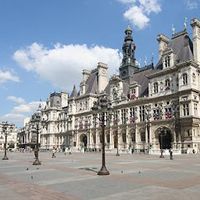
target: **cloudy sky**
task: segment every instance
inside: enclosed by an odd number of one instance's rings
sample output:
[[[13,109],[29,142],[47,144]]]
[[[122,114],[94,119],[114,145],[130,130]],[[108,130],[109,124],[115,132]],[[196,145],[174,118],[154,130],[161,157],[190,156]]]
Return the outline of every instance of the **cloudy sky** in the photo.
[[[58,0],[0,0],[0,121],[7,121],[15,123],[20,128],[23,124],[23,119],[28,116],[37,109],[40,100],[45,101],[51,92],[58,91],[65,91],[70,93],[74,84],[78,87],[81,79],[81,73],[83,69],[94,69],[98,62],[108,63],[110,75],[117,74],[121,59],[121,48],[123,43],[124,31],[129,24],[132,27],[134,40],[136,44],[136,58],[140,65],[151,62],[152,58],[155,64],[157,62],[158,52],[158,48],[156,38],[159,32],[171,37],[173,26],[177,32],[183,30],[185,20],[188,32],[191,36],[190,20],[195,17],[200,19],[200,0]]]

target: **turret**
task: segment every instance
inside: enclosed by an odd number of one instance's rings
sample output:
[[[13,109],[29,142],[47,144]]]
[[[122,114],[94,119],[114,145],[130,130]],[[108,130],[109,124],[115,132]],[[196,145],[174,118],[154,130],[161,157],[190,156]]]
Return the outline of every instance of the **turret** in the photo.
[[[196,19],[192,19],[191,21],[191,25],[193,29],[193,48],[194,60],[198,63],[200,64],[200,20],[199,20],[195,18]]]
[[[129,25],[125,32],[124,42],[122,48],[123,56],[122,63],[119,69],[120,73],[120,77],[124,80],[125,79],[129,79],[131,75],[137,71],[138,71],[138,66],[136,66],[135,52],[136,46],[133,40],[132,34],[132,30]]]

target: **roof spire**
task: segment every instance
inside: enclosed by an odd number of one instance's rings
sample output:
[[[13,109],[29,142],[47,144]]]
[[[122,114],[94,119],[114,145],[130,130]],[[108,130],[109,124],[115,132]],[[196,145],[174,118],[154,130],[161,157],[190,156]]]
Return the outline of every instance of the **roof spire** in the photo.
[[[72,92],[70,96],[71,97],[76,97],[77,96],[77,92],[75,84],[72,91]]]
[[[172,26],[172,34],[175,34],[175,28],[173,23]]]
[[[184,20],[184,28],[186,31],[187,27],[187,17],[185,17]]]

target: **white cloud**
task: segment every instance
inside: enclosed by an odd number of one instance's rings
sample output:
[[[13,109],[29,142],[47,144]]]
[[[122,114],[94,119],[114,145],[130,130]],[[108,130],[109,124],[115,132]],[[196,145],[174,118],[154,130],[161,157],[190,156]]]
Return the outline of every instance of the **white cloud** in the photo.
[[[78,45],[80,44],[72,45],[74,44],[66,45],[56,44],[53,48],[49,49],[38,43],[33,43],[33,44],[23,49],[17,50],[14,54],[14,59],[20,66],[29,71],[33,71],[39,75],[43,79],[50,81],[54,85],[59,86],[61,89],[72,88],[73,84],[80,82],[81,74],[82,69],[91,69],[96,67],[98,62],[103,62],[109,65],[110,71],[115,71],[120,66],[121,56],[119,50],[96,45],[96,46],[89,47],[86,45]]]
[[[19,97],[12,96],[8,96],[7,99],[11,101],[12,101],[17,104],[21,104],[25,103],[25,100],[23,98]]]
[[[198,0],[186,0],[185,2],[188,9],[192,9],[190,10],[197,9],[198,8],[200,1]]]
[[[0,84],[2,84],[9,81],[19,82],[20,81],[19,77],[13,74],[14,73],[7,70],[0,70]]]
[[[135,3],[136,0],[117,0],[120,2],[126,4]]]
[[[123,14],[125,18],[126,19],[135,26],[139,28],[139,29],[143,29],[149,25],[150,19],[150,14],[153,13],[157,14],[157,13],[161,12],[161,5],[159,2],[159,0],[117,0],[120,2],[128,6],[128,8]]]
[[[136,26],[140,29],[141,29],[145,28],[148,24],[150,20],[149,19],[145,14],[144,16],[142,9],[140,7],[134,6],[130,8],[124,13],[124,17],[128,19],[129,21],[133,22],[135,26]]]
[[[33,113],[37,111],[39,104],[41,104],[43,109],[45,102],[38,101],[26,102],[25,101],[23,98],[19,97],[12,96],[8,96],[7,99],[12,101],[18,105],[15,105],[11,111],[2,116],[0,116],[0,121],[8,121],[16,124],[21,126],[23,123],[25,118],[30,117]]]
[[[40,103],[41,102],[36,101],[36,102],[23,103],[23,104],[18,105],[13,108],[12,113],[32,113],[37,110]]]
[[[0,121],[7,121],[15,124],[19,124],[21,125],[23,124],[23,120],[27,117],[23,114],[16,113],[18,114],[14,113],[8,113],[2,116],[0,116]]]

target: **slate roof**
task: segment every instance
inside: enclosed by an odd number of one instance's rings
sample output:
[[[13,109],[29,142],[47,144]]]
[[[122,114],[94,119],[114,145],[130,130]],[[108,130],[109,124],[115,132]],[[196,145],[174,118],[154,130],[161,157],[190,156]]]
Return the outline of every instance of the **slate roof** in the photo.
[[[189,60],[193,60],[193,45],[191,39],[190,39],[188,34],[186,30],[184,30],[182,31],[172,35],[172,37],[168,44],[167,49],[172,49],[173,53],[175,53],[176,57],[175,63],[182,62]],[[162,57],[157,64],[156,67],[156,69],[163,69],[162,62]]]
[[[88,78],[86,82],[86,94],[90,94],[90,93],[94,94],[98,92],[97,81],[97,71],[95,70],[93,70]]]
[[[147,96],[148,94],[148,86],[149,80],[146,75],[149,75],[153,73],[158,70],[153,69],[153,64],[152,64],[150,65],[149,65],[139,69],[139,71],[135,73],[131,76],[129,81],[122,81],[123,83],[123,92],[124,96],[128,96],[129,92],[129,86],[132,84],[136,83],[141,86],[140,87],[139,92],[140,90],[139,97]],[[104,91],[109,95],[110,95],[110,82],[105,89]]]
[[[149,75],[155,72],[156,70],[155,71],[152,67],[150,68],[150,67],[143,70],[140,69],[140,71],[133,74],[133,76],[132,76],[130,81],[132,81],[129,83],[137,82],[140,86],[140,90],[139,88],[140,94],[139,92],[139,97],[147,96],[148,94],[148,88],[149,78],[148,80],[147,75]]]

